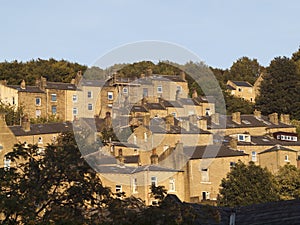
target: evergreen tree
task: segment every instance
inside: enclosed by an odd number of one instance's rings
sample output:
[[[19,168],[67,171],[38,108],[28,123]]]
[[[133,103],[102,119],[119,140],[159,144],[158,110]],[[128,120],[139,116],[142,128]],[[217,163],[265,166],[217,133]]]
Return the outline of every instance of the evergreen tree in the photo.
[[[295,62],[286,57],[278,57],[271,61],[270,65],[267,69],[267,73],[262,81],[260,90],[260,95],[257,99],[256,103],[257,107],[261,110],[263,114],[269,114],[275,112],[282,114],[291,114],[292,118],[300,119],[300,76],[297,70]]]

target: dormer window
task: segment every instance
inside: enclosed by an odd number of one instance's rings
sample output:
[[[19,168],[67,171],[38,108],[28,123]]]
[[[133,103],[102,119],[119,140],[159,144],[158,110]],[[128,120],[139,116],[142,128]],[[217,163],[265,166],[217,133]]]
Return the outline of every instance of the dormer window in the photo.
[[[245,141],[245,135],[238,135],[238,141]]]

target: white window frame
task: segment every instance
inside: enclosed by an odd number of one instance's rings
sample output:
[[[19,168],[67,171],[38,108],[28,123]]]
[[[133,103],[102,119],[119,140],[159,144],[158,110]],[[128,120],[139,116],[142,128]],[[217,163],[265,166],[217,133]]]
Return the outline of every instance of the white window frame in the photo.
[[[146,132],[144,132],[144,141],[147,142],[148,140],[148,136]]]
[[[91,91],[87,91],[87,97],[88,99],[92,99],[93,97],[93,92]]]
[[[107,93],[107,99],[109,100],[113,100],[114,96],[113,98],[113,92],[109,91]]]
[[[245,135],[239,134],[238,137],[238,141],[245,141]]]
[[[129,88],[125,87],[123,89],[123,94],[128,94],[128,89]]]
[[[53,93],[52,95],[51,93],[51,102],[57,102],[57,94]]]
[[[170,178],[169,181],[169,191],[171,192],[175,192],[176,190],[176,185],[175,187],[176,182],[175,184],[175,178]]]
[[[209,176],[209,169],[207,168],[201,168],[201,182],[209,182],[210,181]]]
[[[57,113],[57,106],[56,105],[52,105],[51,107],[51,111],[52,115],[56,115]],[[55,107],[55,112],[53,114],[53,110]]]
[[[92,103],[88,103],[88,110],[91,111],[93,110],[93,104]]]
[[[41,110],[40,109],[36,109],[35,114],[36,118],[42,117],[41,116]],[[39,113],[38,114],[38,112],[39,112]]]
[[[75,102],[79,101],[78,100],[78,97],[75,93],[72,97],[72,101]]]
[[[4,168],[5,170],[9,170],[9,168],[10,170],[11,160],[5,157],[4,158]]]
[[[285,155],[285,157],[284,161],[286,162],[290,162],[289,157],[289,155]]]
[[[72,110],[73,116],[77,116],[78,114],[78,108],[76,107],[75,106]]]
[[[35,105],[37,106],[41,106],[42,102],[41,104],[41,98],[40,97],[36,97],[35,100]],[[39,104],[37,104],[37,100],[39,99]]]
[[[158,85],[157,88],[157,93],[163,93],[163,89],[162,85]]]
[[[115,185],[115,192],[117,193],[121,193],[122,191],[122,185]]]
[[[256,151],[252,151],[251,154],[251,161],[256,162],[257,162],[257,152]]]
[[[132,192],[134,193],[138,193],[138,189],[137,178],[133,178],[132,181]]]
[[[155,185],[153,186],[157,187],[157,177],[155,176],[151,176],[151,186]]]

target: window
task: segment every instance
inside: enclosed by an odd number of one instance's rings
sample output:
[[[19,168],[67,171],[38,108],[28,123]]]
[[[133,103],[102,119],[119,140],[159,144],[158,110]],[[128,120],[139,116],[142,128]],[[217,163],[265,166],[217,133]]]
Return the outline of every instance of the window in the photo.
[[[9,170],[10,168],[10,166],[11,160],[5,157],[4,160],[4,168],[5,170]]]
[[[73,116],[79,115],[78,114],[78,108],[74,107],[73,110]]]
[[[181,86],[177,86],[177,91],[181,92]]]
[[[245,136],[243,135],[238,135],[238,141],[245,141]]]
[[[52,115],[56,115],[57,111],[57,106],[55,105],[54,104],[51,108]]]
[[[174,113],[170,113],[175,117],[176,117],[176,112],[172,112]]]
[[[38,144],[43,144],[43,140],[42,137],[39,137],[38,140]]]
[[[36,106],[41,106],[41,98],[37,97],[36,96],[35,101]]]
[[[3,146],[4,145],[0,144],[0,151],[3,150]]]
[[[158,85],[160,86],[157,86],[157,93],[162,93],[163,92],[162,85]]]
[[[77,95],[73,95],[72,98],[73,102],[77,102]]]
[[[137,178],[133,178],[132,183],[132,191],[133,193],[137,193],[138,192],[137,185],[138,187],[137,182]]]
[[[87,94],[87,96],[90,100],[92,97],[92,91],[88,91]]]
[[[12,104],[15,105],[15,97],[12,97]]]
[[[151,186],[157,186],[157,177],[153,176],[151,178]]]
[[[134,149],[134,155],[138,155],[138,150],[136,149]]]
[[[204,192],[206,191],[202,192],[202,199],[205,200],[209,200],[210,198],[209,192]]]
[[[89,103],[88,106],[88,110],[93,110],[93,104]]]
[[[289,162],[289,156],[287,155],[285,155],[285,161],[288,162]]]
[[[204,182],[209,182],[209,172],[207,168],[202,168],[201,171],[201,181]]]
[[[169,191],[173,191],[174,193],[175,189],[175,179],[174,178],[170,178],[169,181]]]
[[[137,138],[135,134],[133,136],[133,143],[136,144],[137,144]]]
[[[55,94],[51,94],[51,100],[52,102],[56,102],[57,100],[57,95]]]
[[[206,114],[206,116],[210,116],[210,108],[206,108],[205,116]]]
[[[236,163],[234,162],[230,162],[230,168],[232,168],[236,166]]]
[[[116,185],[116,190],[115,188],[116,193],[118,193],[122,192],[122,185]]]
[[[253,150],[251,156],[252,154],[252,161],[255,162],[257,161],[257,153],[254,151]]]
[[[36,110],[36,114],[35,112],[36,118],[39,118],[41,115],[41,110]]]
[[[147,134],[148,133],[144,132],[144,141],[147,142],[148,138]]]
[[[241,92],[243,90],[240,88],[238,88],[238,91]]]
[[[128,88],[126,87],[123,88],[123,93],[126,94],[128,93]]]
[[[107,96],[108,100],[113,100],[113,92],[107,92]]]

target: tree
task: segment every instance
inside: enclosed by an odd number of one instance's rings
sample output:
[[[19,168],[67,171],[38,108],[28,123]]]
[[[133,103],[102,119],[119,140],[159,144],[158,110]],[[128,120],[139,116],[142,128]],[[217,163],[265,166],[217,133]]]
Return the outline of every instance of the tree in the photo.
[[[295,167],[294,165],[286,164],[286,165],[280,168],[276,176],[276,180],[279,186],[279,191],[281,199],[284,200],[295,199],[295,198],[299,199],[300,197],[300,170]]]
[[[228,173],[226,178],[222,179],[219,199],[218,200],[219,205],[232,207],[249,205],[254,204],[275,201],[279,200],[276,183],[272,174],[268,170],[256,165],[251,161],[248,166],[239,161],[232,169],[231,172]]]
[[[248,59],[250,58],[244,56],[236,61],[237,62],[234,62],[230,69],[230,73],[231,79],[236,80],[247,81],[252,84],[254,83],[260,74],[261,67],[257,61],[256,59]]]
[[[4,113],[5,115],[5,120],[8,126],[19,125],[20,125],[21,118],[23,114],[23,106],[16,107],[15,105],[11,105],[3,103],[0,100],[0,113]]]
[[[87,223],[95,217],[101,217],[100,213],[105,206],[111,201],[111,191],[103,186],[95,171],[90,168],[81,156],[74,139],[73,134],[69,133],[65,133],[60,136],[56,145],[48,145],[45,150],[44,155],[40,155],[42,151],[35,145],[25,148],[24,144],[16,144],[13,151],[5,156],[10,159],[14,165],[9,170],[4,168],[0,168],[0,207],[3,217],[0,217],[2,224],[46,224],[52,222],[54,224],[83,224]],[[98,213],[92,214],[93,210]]]
[[[258,96],[256,103],[257,107],[261,110],[264,115],[269,114],[275,112],[282,114],[291,114],[292,118],[296,119],[300,119],[300,75],[297,70],[295,62],[286,57],[277,57],[272,61],[270,65],[267,69],[267,73],[264,77],[264,79],[261,84],[260,92],[260,96]]]

